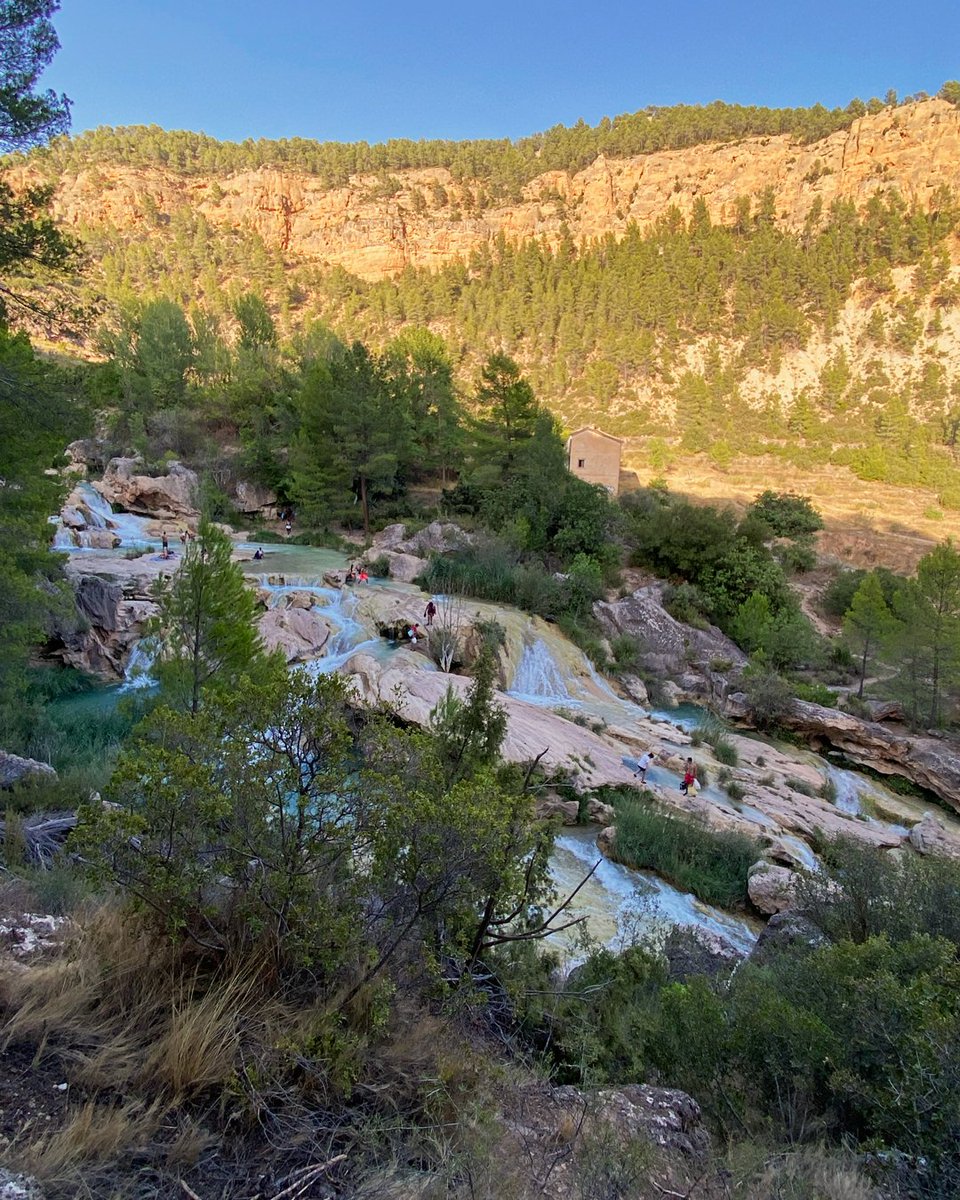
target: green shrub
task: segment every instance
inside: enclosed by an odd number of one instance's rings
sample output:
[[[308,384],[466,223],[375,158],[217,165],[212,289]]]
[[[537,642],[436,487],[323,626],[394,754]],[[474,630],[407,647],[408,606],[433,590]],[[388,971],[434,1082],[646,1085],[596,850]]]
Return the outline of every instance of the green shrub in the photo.
[[[756,727],[761,730],[774,730],[778,727],[791,708],[793,700],[792,688],[786,680],[774,671],[762,668],[752,668],[745,677],[744,682],[752,719]]]
[[[739,764],[739,756],[735,746],[732,742],[725,738],[719,737],[713,744],[713,748],[714,754],[718,761],[726,766],[735,767]]]
[[[732,780],[726,785],[725,789],[731,800],[738,801],[742,800],[746,794],[745,788],[736,780]]]
[[[747,871],[760,855],[758,842],[741,834],[715,830],[681,819],[653,806],[634,800],[623,800],[618,804],[614,858],[636,869],[651,869],[709,903],[728,908],[745,903],[747,898]]]
[[[795,681],[792,682],[793,692],[797,699],[825,707],[836,707],[838,698],[836,693],[820,682]]]
[[[667,612],[677,621],[699,628],[705,627],[707,623],[706,614],[707,604],[698,588],[689,582],[678,584],[668,584],[663,591],[663,605]]]
[[[787,787],[794,791],[807,796],[815,796],[814,788],[807,781],[794,777],[787,777],[785,783]]]
[[[757,516],[769,525],[777,536],[794,538],[804,534],[811,534],[823,528],[823,522],[820,515],[813,507],[809,498],[792,493],[776,493],[770,489],[758,495],[748,511]]]
[[[390,559],[385,555],[381,555],[376,558],[369,561],[368,568],[371,575],[380,578],[388,578],[390,575]]]

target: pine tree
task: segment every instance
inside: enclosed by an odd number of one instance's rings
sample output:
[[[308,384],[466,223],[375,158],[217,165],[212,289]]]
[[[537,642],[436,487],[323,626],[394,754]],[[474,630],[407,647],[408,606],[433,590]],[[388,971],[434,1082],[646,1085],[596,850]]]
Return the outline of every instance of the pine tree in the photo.
[[[196,538],[188,542],[180,569],[160,590],[160,610],[152,632],[158,643],[159,657],[155,672],[172,705],[196,715],[202,704],[204,690],[211,687],[232,691],[243,676],[263,676],[277,661],[265,655],[256,625],[257,605],[254,594],[246,584],[240,567],[231,560],[232,545],[228,537],[205,517],[201,520]]]
[[[860,657],[859,683],[857,697],[862,698],[867,669],[871,656],[877,652],[891,629],[893,618],[876,575],[871,572],[866,575],[855,593],[843,620],[844,635]]]

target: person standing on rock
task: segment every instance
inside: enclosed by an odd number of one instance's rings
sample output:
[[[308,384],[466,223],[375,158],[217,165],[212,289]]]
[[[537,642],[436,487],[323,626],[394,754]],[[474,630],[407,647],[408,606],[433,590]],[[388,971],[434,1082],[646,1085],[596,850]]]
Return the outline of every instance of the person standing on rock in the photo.
[[[692,757],[688,757],[685,763],[683,780],[681,784],[680,789],[685,795],[689,794],[692,790],[696,791],[696,768],[694,763]]]
[[[167,533],[165,529],[163,529],[161,534],[162,556],[166,560],[169,556],[169,541]]]
[[[437,609],[434,602],[431,598],[427,604],[424,613],[426,620],[427,629],[431,627],[433,622],[434,617],[437,613]]]
[[[655,759],[656,753],[652,750],[647,750],[638,760],[635,775],[643,786],[645,783],[645,779],[647,770]]]

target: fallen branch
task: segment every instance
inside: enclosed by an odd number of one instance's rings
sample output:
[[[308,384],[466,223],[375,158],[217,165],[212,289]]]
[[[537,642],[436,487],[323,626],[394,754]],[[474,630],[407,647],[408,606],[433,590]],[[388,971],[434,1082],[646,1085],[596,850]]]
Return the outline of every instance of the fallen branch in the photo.
[[[309,1186],[313,1183],[324,1173],[334,1166],[346,1160],[347,1155],[343,1153],[321,1164],[317,1164],[297,1170],[293,1174],[298,1177],[284,1189],[272,1196],[268,1200],[294,1200],[305,1192]]]

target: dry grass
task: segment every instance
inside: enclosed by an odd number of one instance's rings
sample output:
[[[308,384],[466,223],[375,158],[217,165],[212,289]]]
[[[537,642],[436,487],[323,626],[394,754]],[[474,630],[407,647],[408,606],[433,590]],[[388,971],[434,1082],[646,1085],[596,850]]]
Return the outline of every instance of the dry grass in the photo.
[[[72,1111],[67,1121],[60,1129],[11,1148],[6,1156],[17,1168],[45,1182],[67,1184],[72,1180],[77,1169],[86,1163],[109,1161],[121,1153],[142,1145],[155,1133],[160,1121],[162,1105],[156,1104],[146,1108],[140,1101],[108,1106],[89,1101]]]
[[[5,1043],[28,1041],[57,1051],[71,1066],[71,1078],[89,1088],[134,1088],[163,1095],[174,1101],[222,1083],[232,1072],[242,1043],[271,1041],[283,1017],[279,1005],[263,1001],[255,964],[246,964],[243,974],[205,979],[167,942],[146,935],[138,921],[112,908],[102,908],[83,921],[64,953],[25,972],[0,971],[0,1000],[11,1014],[3,1029]]]
[[[866,569],[880,565],[901,573],[912,573],[921,557],[946,537],[960,538],[960,512],[944,510],[940,519],[931,519],[928,512],[939,507],[934,489],[908,488],[859,480],[846,467],[826,466],[801,469],[772,458],[737,457],[725,473],[712,466],[705,455],[689,455],[675,468],[665,473],[670,490],[706,504],[731,505],[742,512],[761,491],[773,486],[777,490],[809,495],[827,525],[817,538],[820,559]],[[646,460],[645,438],[627,439],[624,467],[635,472],[639,486],[646,486],[657,474]]]
[[[770,1200],[771,1196],[783,1200],[874,1200],[877,1192],[858,1164],[854,1155],[814,1145],[787,1152],[772,1153],[750,1144],[740,1144],[733,1152],[731,1194],[739,1200]]]
[[[195,1161],[211,1137],[176,1110],[186,1101],[220,1092],[235,1083],[243,1060],[257,1062],[269,1057],[290,1023],[279,1003],[264,996],[256,963],[247,963],[242,974],[204,976],[169,944],[146,934],[139,921],[107,906],[81,917],[76,933],[59,954],[24,971],[15,964],[0,964],[0,1000],[8,1016],[2,1031],[3,1042],[35,1045],[38,1058],[54,1054],[83,1102],[71,1110],[63,1126],[37,1137],[17,1139],[6,1154],[21,1167],[66,1194],[75,1194],[111,1162],[152,1142],[163,1123],[162,1147],[154,1140],[151,1153],[163,1156],[172,1171]]]

